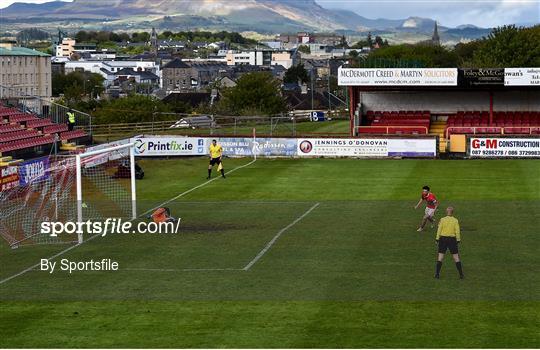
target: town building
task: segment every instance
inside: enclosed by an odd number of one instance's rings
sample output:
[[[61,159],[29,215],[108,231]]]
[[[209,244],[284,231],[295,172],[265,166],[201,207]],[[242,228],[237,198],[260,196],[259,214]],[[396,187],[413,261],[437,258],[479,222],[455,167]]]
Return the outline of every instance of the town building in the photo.
[[[227,51],[226,58],[227,65],[232,66],[244,65],[259,66],[281,65],[288,69],[294,64],[294,53],[289,51],[258,50],[251,51],[243,51],[239,52],[231,51]]]
[[[11,43],[0,43],[0,65],[1,69],[0,80],[0,96],[7,97],[35,96],[45,98],[50,98],[52,92],[51,75],[51,56],[47,54],[34,50],[22,47],[15,46]]]
[[[63,38],[61,43],[59,43],[56,47],[55,57],[70,57],[74,52],[75,47],[76,43],[75,39],[69,38]]]
[[[187,62],[180,59],[174,59],[162,67],[162,86],[166,93],[180,91],[197,90],[208,86],[218,78],[224,76],[228,66],[224,62],[201,61],[193,61]]]

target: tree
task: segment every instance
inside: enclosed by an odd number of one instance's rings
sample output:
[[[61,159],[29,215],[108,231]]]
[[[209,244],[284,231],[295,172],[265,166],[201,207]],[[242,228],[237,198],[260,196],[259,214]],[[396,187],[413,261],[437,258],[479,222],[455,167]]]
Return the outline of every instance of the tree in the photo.
[[[59,74],[54,74],[52,77],[52,92],[53,96],[58,96],[63,93],[67,103],[75,103],[81,100],[85,97],[95,97],[102,93],[104,89],[103,84],[104,79],[101,75],[93,73],[76,71],[65,75]]]
[[[372,46],[373,48],[373,42],[371,32],[368,32],[367,39],[366,38],[367,46],[371,48]]]
[[[340,41],[338,45],[335,46],[338,48],[343,48],[345,49],[349,47],[347,43],[347,41],[345,35],[342,35],[340,39]]]
[[[476,67],[502,67],[536,67],[540,66],[540,25],[529,28],[519,28],[513,25],[497,27],[490,33],[488,37],[483,39],[477,50],[473,53],[473,62]]]
[[[308,83],[310,80],[309,74],[302,63],[295,66],[291,66],[285,73],[283,81],[286,83],[295,83],[299,81],[302,83]]]
[[[367,59],[371,62],[385,62],[402,61],[404,66],[408,66],[414,63],[421,63],[422,66],[427,67],[439,68],[450,67],[458,67],[458,58],[454,51],[451,51],[442,46],[424,45],[417,45],[403,44],[393,46],[383,47],[370,53]]]
[[[458,43],[454,48],[454,52],[458,58],[458,62],[460,67],[475,67],[473,60],[474,54],[483,44],[481,40],[476,40],[466,43]]]
[[[384,40],[379,36],[376,36],[375,39],[375,45],[376,43],[379,47],[380,48],[384,46],[388,46],[388,41],[386,40],[382,41]]]
[[[369,44],[367,40],[360,40],[351,46],[352,49],[361,49],[365,47],[369,47]]]
[[[150,34],[147,32],[136,32],[132,33],[132,41],[135,42],[148,42],[150,38]]]
[[[310,47],[306,45],[299,45],[297,49],[298,51],[302,53],[308,54],[312,53],[310,51]]]
[[[93,115],[97,124],[117,123],[128,123],[157,121],[170,119],[170,117],[159,112],[171,112],[170,108],[160,100],[153,97],[134,94],[126,97],[113,100],[104,103],[96,109]]]
[[[234,115],[246,115],[263,114],[268,115],[277,114],[286,111],[286,105],[280,90],[280,82],[276,79],[268,72],[256,72],[245,74],[239,78],[235,87],[224,89],[222,93],[222,99],[220,100],[218,108],[221,110]]]

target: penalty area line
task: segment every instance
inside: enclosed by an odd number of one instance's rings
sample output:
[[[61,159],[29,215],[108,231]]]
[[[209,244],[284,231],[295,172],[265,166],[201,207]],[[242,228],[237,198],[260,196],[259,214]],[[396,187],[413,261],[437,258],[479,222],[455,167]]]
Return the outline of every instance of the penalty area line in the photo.
[[[161,204],[157,207],[147,211],[138,217],[141,217],[164,205],[173,201],[187,194],[212,182],[220,177],[216,177],[212,179],[181,193],[173,198]],[[90,241],[95,238],[101,236],[100,234],[95,234],[97,235],[92,236],[85,240],[80,244],[73,245],[46,259],[49,261],[57,258],[83,244]],[[13,279],[23,275],[37,268],[41,263],[37,263],[13,275],[0,280],[0,285],[1,285]],[[256,160],[256,158],[248,163],[237,167],[225,173],[225,174],[229,174],[235,171],[253,164]]]
[[[279,231],[267,244],[245,267],[241,268],[185,268],[181,269],[161,268],[126,268],[120,269],[126,271],[137,271],[160,272],[187,272],[191,271],[195,272],[206,271],[248,271],[256,262],[262,258],[264,254],[268,251],[279,238],[283,233],[292,227],[312,212],[316,208],[321,204],[318,202],[311,207],[305,212],[288,225]]]
[[[144,216],[163,206],[176,200],[179,198],[184,196],[220,178],[220,176],[217,176],[201,184],[181,193],[174,197],[143,213],[138,217],[140,217]],[[225,174],[229,174],[235,171],[248,166],[252,164],[257,160],[253,159],[252,161],[246,164],[237,167],[225,173]]]
[[[303,214],[297,218],[291,223],[279,231],[267,244],[244,268],[241,270],[247,271],[259,260],[264,256],[264,255],[272,246],[279,238],[283,233],[292,227],[312,212],[316,208],[321,204],[317,203],[314,205]]]

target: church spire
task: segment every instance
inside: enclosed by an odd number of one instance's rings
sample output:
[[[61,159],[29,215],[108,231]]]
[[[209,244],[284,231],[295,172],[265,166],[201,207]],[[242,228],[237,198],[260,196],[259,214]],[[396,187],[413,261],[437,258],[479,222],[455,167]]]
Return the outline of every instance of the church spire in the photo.
[[[158,43],[158,38],[157,33],[154,27],[153,26],[150,39],[151,49],[153,54],[156,55],[157,55],[158,49],[159,48]]]
[[[434,31],[432,37],[432,44],[435,45],[440,45],[440,38],[438,32],[438,28],[437,21],[435,21],[434,27]]]

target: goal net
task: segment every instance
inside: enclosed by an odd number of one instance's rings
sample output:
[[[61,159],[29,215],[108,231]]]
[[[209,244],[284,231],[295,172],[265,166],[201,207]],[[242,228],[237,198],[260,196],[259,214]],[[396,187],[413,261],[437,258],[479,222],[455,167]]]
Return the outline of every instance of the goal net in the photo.
[[[42,222],[71,223],[104,220],[108,218],[123,218],[134,219],[136,215],[135,166],[133,144],[124,145],[100,149],[75,155],[51,157],[46,168],[40,176],[19,186],[0,193],[0,234],[13,249],[24,245],[66,243],[83,243],[84,234],[62,233],[54,237],[49,233],[42,232]]]

